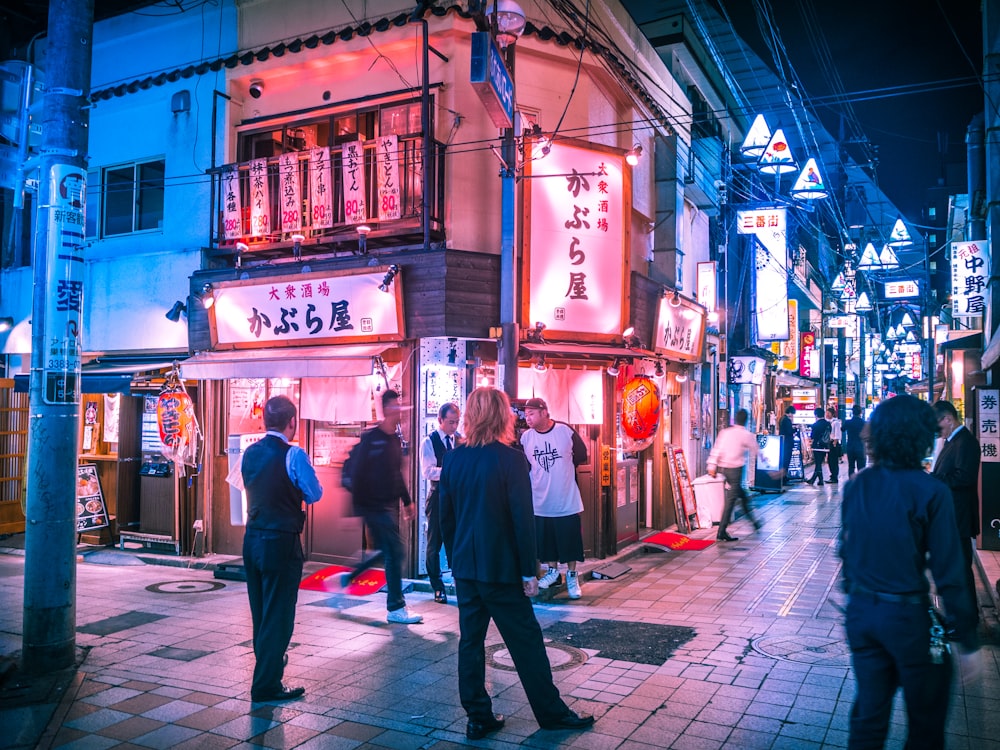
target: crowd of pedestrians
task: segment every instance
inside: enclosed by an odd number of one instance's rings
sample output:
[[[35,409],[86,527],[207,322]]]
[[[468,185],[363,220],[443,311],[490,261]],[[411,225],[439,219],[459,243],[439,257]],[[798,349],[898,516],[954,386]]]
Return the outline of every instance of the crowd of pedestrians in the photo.
[[[806,483],[824,485],[823,465],[829,466],[831,484],[838,482],[841,447],[848,458],[848,480],[842,492],[842,523],[838,549],[848,601],[845,624],[858,688],[850,718],[849,748],[882,747],[887,736],[893,696],[902,687],[909,724],[908,748],[942,748],[952,675],[957,667],[963,681],[976,679],[981,669],[977,638],[978,611],[972,567],[974,538],[979,532],[979,445],[949,401],[931,404],[907,395],[883,400],[866,423],[858,406],[842,426],[835,410],[816,409],[810,431],[815,473]],[[553,420],[543,398],[528,399],[524,411],[527,428],[517,440],[508,396],[492,388],[477,388],[469,396],[464,417],[465,436],[457,433],[462,411],[456,403],[444,404],[438,412],[438,426],[421,445],[421,474],[429,482],[427,570],[437,603],[448,603],[439,557],[442,544],[454,578],[460,625],[458,676],[460,699],[468,717],[466,737],[478,740],[504,727],[505,717],[495,713],[486,684],[485,638],[491,620],[509,651],[538,725],[547,729],[587,729],[595,719],[572,712],[558,693],[531,600],[541,587],[557,585],[564,567],[569,598],[583,596],[576,565],[583,561],[582,504],[575,468],[588,459],[585,443],[570,426]],[[303,564],[301,543],[305,505],[319,501],[323,491],[305,452],[290,443],[298,427],[295,407],[287,397],[271,398],[264,407],[265,437],[245,451],[239,471],[248,502],[244,555],[256,661],[251,691],[255,702],[301,698],[305,690],[282,682]],[[352,468],[354,505],[380,552],[345,575],[345,584],[381,558],[386,565],[388,623],[417,624],[423,619],[407,610],[401,587],[403,550],[398,513],[409,522],[414,507],[402,476],[399,395],[391,390],[382,395],[383,420],[361,436],[363,463]],[[731,426],[719,432],[707,462],[710,475],[723,474],[727,488],[717,540],[736,541],[727,528],[737,499],[756,531],[760,529],[743,485],[745,466],[757,456],[757,438],[747,427],[749,412],[739,409]],[[781,455],[781,471],[787,473],[794,430],[791,406],[778,426],[787,443]],[[938,613],[931,605],[931,582],[945,609]]]

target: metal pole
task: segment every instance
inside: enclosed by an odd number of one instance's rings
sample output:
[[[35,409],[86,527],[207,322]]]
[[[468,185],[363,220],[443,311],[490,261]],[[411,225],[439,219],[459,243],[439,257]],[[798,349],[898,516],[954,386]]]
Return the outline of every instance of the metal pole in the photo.
[[[44,97],[43,134],[33,273],[33,310],[27,479],[22,664],[25,673],[40,673],[72,666],[75,660],[76,529],[76,480],[83,287],[83,257],[89,111],[86,107],[91,75],[94,0],[52,0],[49,6],[46,59],[47,85]]]
[[[427,19],[421,19],[422,29],[422,76],[421,99],[421,116],[423,131],[422,158],[423,162],[422,185],[422,218],[423,250],[430,250],[431,204],[431,178],[432,144],[433,132],[431,120],[429,77],[430,73],[429,64],[429,31]]]
[[[517,396],[517,368],[519,339],[516,321],[516,296],[517,292],[516,275],[516,175],[517,153],[514,128],[507,128],[503,130],[501,180],[501,256],[500,309],[502,336],[498,353],[498,360],[503,372],[503,389],[511,399]],[[515,78],[514,71],[515,45],[510,43],[506,50],[507,66],[513,83]]]

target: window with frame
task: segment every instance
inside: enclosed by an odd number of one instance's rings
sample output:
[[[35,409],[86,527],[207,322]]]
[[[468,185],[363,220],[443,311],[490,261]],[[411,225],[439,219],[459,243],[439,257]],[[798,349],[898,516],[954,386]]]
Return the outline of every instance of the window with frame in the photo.
[[[164,215],[165,161],[161,159],[114,166],[90,171],[88,175],[88,198],[97,197],[96,205],[88,205],[87,235],[91,237],[109,237],[162,229]]]

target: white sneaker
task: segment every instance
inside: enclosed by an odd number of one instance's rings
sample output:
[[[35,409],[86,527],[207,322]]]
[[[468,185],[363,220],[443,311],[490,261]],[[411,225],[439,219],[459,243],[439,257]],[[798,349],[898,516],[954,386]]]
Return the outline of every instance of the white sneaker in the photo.
[[[577,571],[568,571],[566,581],[568,597],[571,599],[579,599],[582,595],[582,590]]]
[[[409,613],[407,607],[398,609],[387,612],[387,622],[398,624],[414,624],[423,623],[422,615]]]
[[[549,567],[545,575],[540,578],[538,584],[540,589],[546,589],[555,584],[559,581],[560,575],[557,568]]]

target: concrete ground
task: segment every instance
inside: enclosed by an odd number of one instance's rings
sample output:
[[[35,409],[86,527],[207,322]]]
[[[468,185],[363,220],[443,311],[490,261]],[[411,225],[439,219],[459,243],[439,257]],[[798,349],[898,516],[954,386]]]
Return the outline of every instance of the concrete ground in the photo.
[[[250,703],[249,684],[253,663],[250,620],[244,584],[192,567],[106,564],[114,555],[92,556],[78,566],[77,642],[83,657],[78,669],[43,680],[8,680],[0,694],[0,747],[79,748],[448,748],[453,746],[706,749],[843,748],[854,685],[842,624],[844,599],[837,586],[840,566],[835,553],[839,518],[838,485],[803,487],[755,499],[763,528],[758,534],[742,519],[729,528],[740,541],[686,552],[647,551],[637,544],[617,558],[632,570],[615,579],[586,581],[582,600],[569,601],[563,588],[534,608],[548,639],[556,683],[573,709],[599,717],[589,733],[539,730],[497,633],[490,629],[488,682],[496,710],[509,716],[505,729],[480,742],[468,742],[456,682],[457,607],[434,604],[428,590],[407,594],[409,607],[425,616],[421,626],[387,625],[382,594],[360,597],[302,590],[285,683],[306,686],[305,699],[281,704]],[[976,686],[953,689],[947,747],[957,750],[1000,748],[1000,671],[994,582],[1000,574],[999,553],[980,553],[985,674]],[[20,649],[24,552],[7,548],[0,558],[0,658]],[[902,749],[907,732],[898,695],[888,747]],[[714,539],[713,530],[700,530],[690,536]]]

